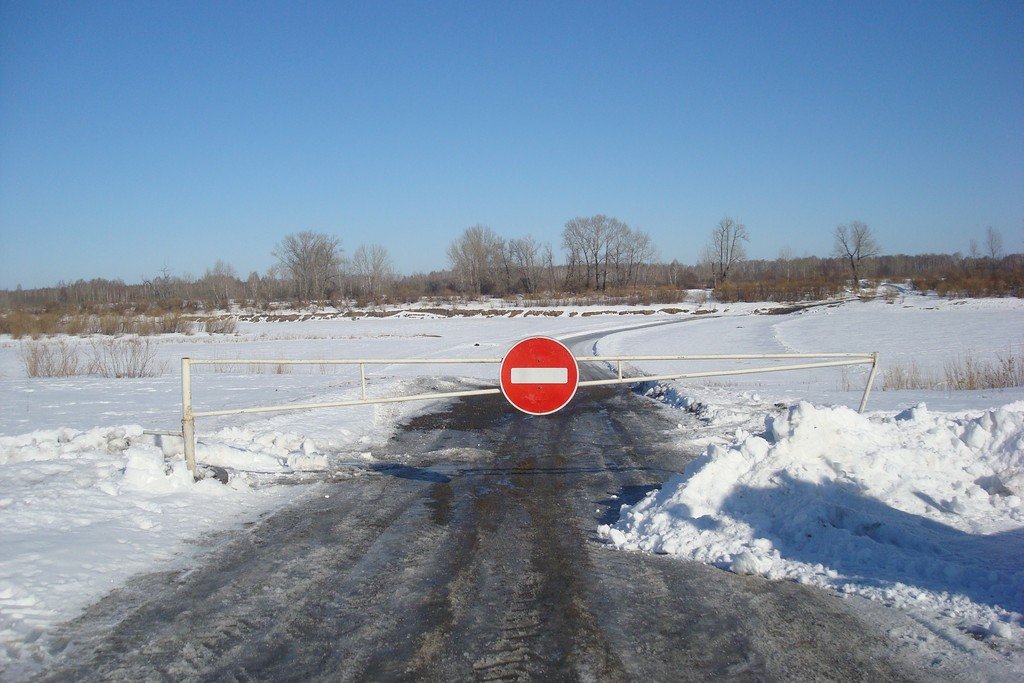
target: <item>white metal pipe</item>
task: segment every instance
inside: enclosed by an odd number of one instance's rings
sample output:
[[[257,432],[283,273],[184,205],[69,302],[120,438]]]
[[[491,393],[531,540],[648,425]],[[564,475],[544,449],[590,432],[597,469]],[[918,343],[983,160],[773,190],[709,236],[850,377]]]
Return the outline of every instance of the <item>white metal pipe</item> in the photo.
[[[366,385],[365,364],[361,363],[359,364],[360,371],[361,393],[361,397],[364,401],[366,398]]]
[[[424,400],[440,399],[489,395],[502,393],[499,388],[490,388],[486,389],[461,391],[443,393],[414,395],[371,399],[357,399],[331,402],[300,404],[290,404],[245,408],[195,412],[193,417],[208,417],[257,413],[276,412],[322,408],[380,404]]]
[[[497,364],[501,362],[502,358],[426,359],[419,359],[297,359],[192,359],[192,365],[342,365],[396,365],[471,364]]]
[[[578,386],[583,387],[670,380],[751,374],[831,367],[865,364],[871,362],[871,360],[855,360],[833,361],[793,365],[783,365],[767,367],[717,371],[678,373],[617,379],[580,381]]]
[[[872,353],[781,353],[779,354],[696,354],[674,355],[636,355],[614,356],[584,356],[576,358],[577,362],[644,361],[699,360],[746,360],[769,359],[804,359],[827,358],[852,358],[871,359]]]
[[[182,433],[168,430],[143,430],[143,435],[164,436],[182,437]]]
[[[194,480],[198,480],[195,449],[195,416],[192,403],[191,378],[191,358],[182,358],[181,375],[182,389],[182,433],[184,448],[184,455],[187,466],[192,475]]]
[[[877,371],[878,357],[879,354],[876,352],[872,354],[873,360],[871,370],[869,374],[858,412],[862,413],[865,411],[867,403]]]
[[[190,362],[194,365],[288,365],[318,364],[332,365],[428,365],[459,364],[500,364],[504,358],[486,358],[445,358],[439,359],[407,358],[385,359],[194,359]],[[576,362],[661,361],[710,360],[802,359],[829,358],[856,358],[871,359],[872,353],[780,353],[778,354],[699,354],[665,355],[576,356]]]

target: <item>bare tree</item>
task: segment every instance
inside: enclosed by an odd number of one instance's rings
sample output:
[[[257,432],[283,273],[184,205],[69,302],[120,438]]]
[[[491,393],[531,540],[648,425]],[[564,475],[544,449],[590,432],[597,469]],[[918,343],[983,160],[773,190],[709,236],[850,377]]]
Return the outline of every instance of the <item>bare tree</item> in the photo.
[[[713,230],[710,244],[705,249],[703,257],[713,267],[713,278],[715,286],[727,280],[733,268],[747,257],[743,243],[750,241],[746,226],[729,217],[724,217]]]
[[[995,262],[1001,259],[1003,255],[1003,239],[1001,233],[993,227],[989,226],[986,231],[985,244],[986,256]]]
[[[393,271],[391,259],[385,247],[374,244],[369,245],[361,245],[354,253],[352,259],[352,270],[362,294],[370,298],[374,301],[380,301],[386,292],[393,279]]]
[[[549,242],[545,242],[541,248],[540,258],[541,258],[540,270],[543,282],[540,288],[541,291],[550,292],[554,292],[556,288],[557,276],[556,268],[554,261],[553,248]]]
[[[637,288],[655,258],[655,251],[648,233],[638,230],[632,230],[623,223],[612,246],[614,255],[612,262],[613,278],[616,286],[620,288]]]
[[[532,293],[538,285],[539,271],[537,264],[540,246],[532,236],[509,240],[507,247],[513,275],[510,284],[512,288],[525,293]]]
[[[777,260],[780,267],[781,272],[784,273],[785,280],[788,282],[791,278],[792,270],[793,250],[787,245],[780,248],[778,258]]]
[[[495,288],[495,293],[502,295],[506,295],[515,289],[514,282],[515,277],[513,263],[513,258],[511,242],[499,237],[497,248],[497,259],[496,264],[499,271],[498,275],[501,282],[501,286]]]
[[[261,277],[256,271],[252,271],[246,281],[246,295],[248,299],[252,301],[254,305],[260,305],[261,296],[263,292],[262,281]]]
[[[860,273],[861,261],[880,255],[880,248],[867,225],[859,221],[852,221],[849,226],[843,225],[837,226],[834,233],[835,240],[833,252],[836,257],[845,260],[850,267],[854,291],[859,290]]]
[[[475,225],[465,230],[462,235],[451,243],[447,250],[448,260],[464,290],[474,295],[490,293],[494,285],[494,276],[495,270],[502,257],[503,243],[490,227],[479,225]]]
[[[218,258],[213,268],[207,270],[200,282],[206,296],[216,309],[227,306],[237,287],[237,277],[233,267]]]
[[[566,259],[568,270],[567,277],[570,287],[574,281],[584,289],[606,290],[610,274],[614,269],[614,265],[619,257],[623,241],[629,230],[628,226],[615,218],[599,214],[589,217],[579,217],[568,220],[563,231],[563,246],[566,251]]]
[[[340,280],[343,261],[339,238],[309,230],[286,236],[273,252],[279,263],[282,272],[292,280],[299,301],[310,301],[326,299],[328,295]]]
[[[566,287],[570,289],[586,289],[590,283],[591,267],[590,262],[585,255],[585,247],[588,229],[587,219],[579,217],[568,220],[564,227],[562,237],[562,245],[566,254]]]
[[[600,287],[601,291],[606,291],[610,272],[612,276],[614,285],[617,273],[622,263],[625,247],[631,235],[630,228],[624,223],[615,218],[599,216],[594,219],[604,219],[603,221],[595,220],[595,243],[599,246],[600,257],[599,261]]]
[[[972,237],[969,241],[969,257],[973,260],[977,260],[980,256],[980,251],[977,240]]]

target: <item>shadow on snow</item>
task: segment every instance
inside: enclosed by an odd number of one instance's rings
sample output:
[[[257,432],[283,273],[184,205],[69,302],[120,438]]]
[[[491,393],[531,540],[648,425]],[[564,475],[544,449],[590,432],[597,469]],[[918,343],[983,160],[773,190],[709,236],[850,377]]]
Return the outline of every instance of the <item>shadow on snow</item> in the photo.
[[[897,510],[859,492],[855,486],[836,482],[813,484],[781,474],[778,487],[768,489],[740,487],[725,500],[721,513],[751,526],[756,537],[769,539],[783,558],[834,569],[843,576],[832,581],[837,587],[846,583],[882,588],[900,583],[939,593],[962,594],[976,602],[1024,613],[1024,528],[987,535],[974,535],[927,518]],[[705,518],[688,520],[699,528],[715,527],[713,520]],[[921,492],[917,496],[943,512],[949,510]],[[809,502],[805,508],[794,508],[793,502]]]

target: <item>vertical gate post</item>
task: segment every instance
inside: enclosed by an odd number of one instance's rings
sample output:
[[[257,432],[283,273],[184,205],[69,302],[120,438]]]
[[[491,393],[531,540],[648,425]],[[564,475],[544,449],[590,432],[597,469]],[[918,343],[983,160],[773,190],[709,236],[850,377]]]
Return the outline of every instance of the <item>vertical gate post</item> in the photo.
[[[184,455],[187,467],[192,474],[194,480],[198,480],[195,452],[195,422],[193,413],[191,383],[191,358],[182,358],[181,374],[182,386],[182,433],[184,445]]]
[[[872,366],[867,381],[865,389],[859,408],[859,413],[863,413],[865,411],[868,399],[876,374],[879,354],[875,351],[872,355]]]

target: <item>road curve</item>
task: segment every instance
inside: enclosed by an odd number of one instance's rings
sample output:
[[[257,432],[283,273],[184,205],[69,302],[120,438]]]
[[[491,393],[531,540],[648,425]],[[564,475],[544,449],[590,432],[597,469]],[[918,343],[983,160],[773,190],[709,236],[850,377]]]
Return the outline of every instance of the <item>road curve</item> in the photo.
[[[676,558],[615,551],[596,537],[596,526],[616,520],[619,506],[640,498],[697,454],[679,451],[679,430],[701,427],[621,388],[580,390],[570,407],[551,417],[530,417],[514,411],[499,397],[468,400],[410,422],[389,445],[391,464],[356,478],[318,485],[313,493],[230,540],[198,567],[186,572],[146,575],[111,594],[51,639],[55,662],[41,680],[708,680],[914,680],[922,677],[892,656],[890,646],[839,599],[803,586],[736,575]]]

